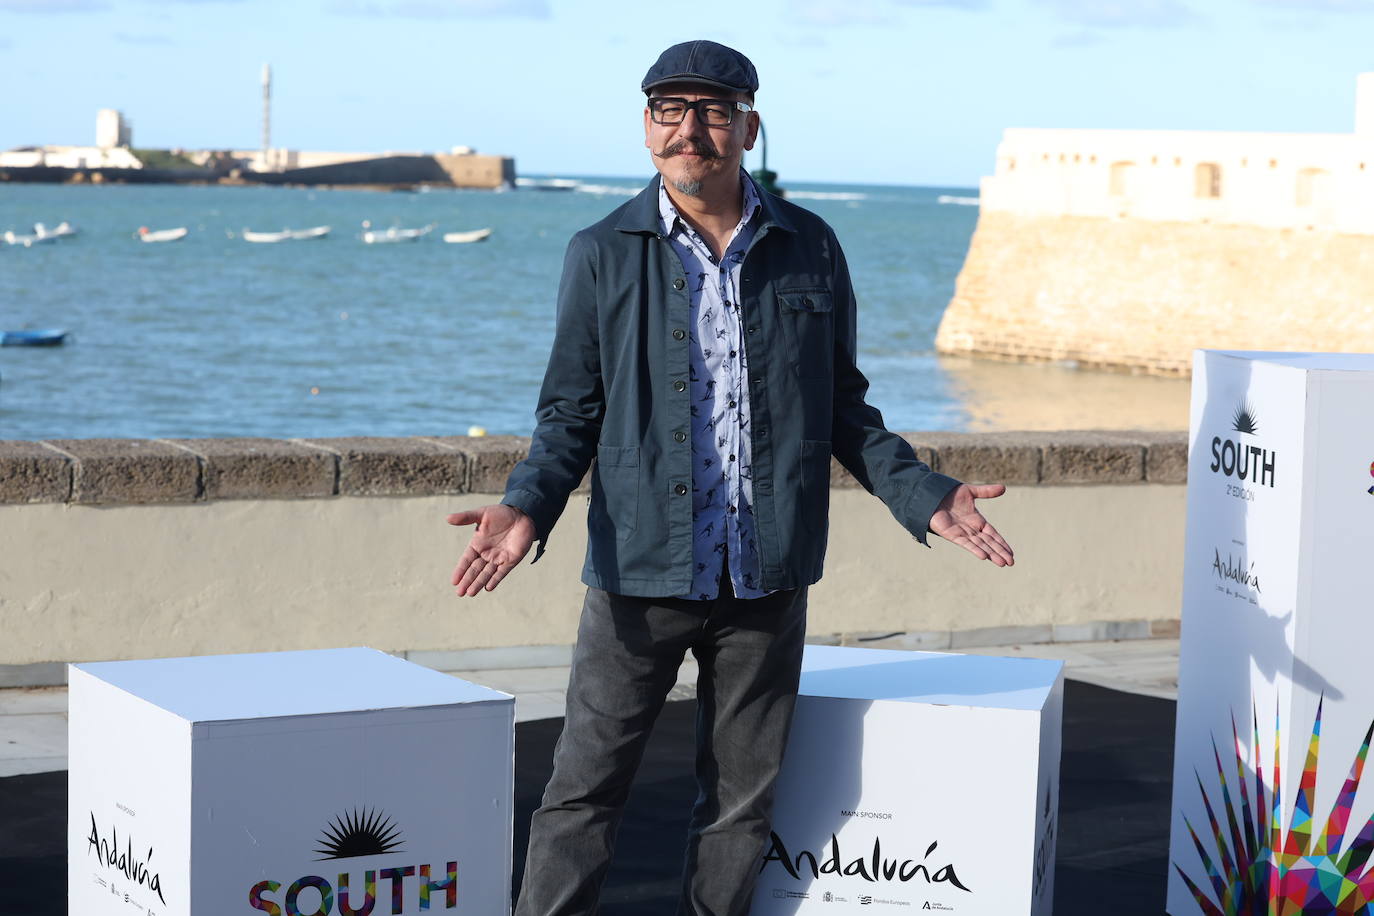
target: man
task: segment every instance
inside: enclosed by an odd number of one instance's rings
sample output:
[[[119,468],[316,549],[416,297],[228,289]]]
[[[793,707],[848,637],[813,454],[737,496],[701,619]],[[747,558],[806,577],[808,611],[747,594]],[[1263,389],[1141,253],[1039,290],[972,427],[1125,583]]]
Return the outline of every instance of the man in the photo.
[[[975,507],[975,499],[1001,495],[1001,485],[971,487],[930,471],[863,400],[868,383],[855,364],[856,308],[845,261],[832,230],[815,215],[760,191],[741,168],[760,126],[752,106],[758,75],[745,55],[711,41],[690,41],[665,50],[646,76],[645,142],[659,175],[637,198],[575,235],[568,248],[558,299],[555,341],[542,388],[529,458],[513,469],[502,504],[449,515],[449,524],[478,526],[452,577],[459,596],[493,589],[550,530],[594,459],[584,602],[568,695],[567,718],[543,804],[534,817],[518,916],[593,913],[627,792],[654,722],[688,649],[698,659],[698,797],[692,813],[680,913],[722,915],[747,913],[795,698],[804,635],[807,586],[820,578],[826,542],[830,462],[832,454],[922,542],[929,530],[1000,566],[1012,565],[1012,550]]]

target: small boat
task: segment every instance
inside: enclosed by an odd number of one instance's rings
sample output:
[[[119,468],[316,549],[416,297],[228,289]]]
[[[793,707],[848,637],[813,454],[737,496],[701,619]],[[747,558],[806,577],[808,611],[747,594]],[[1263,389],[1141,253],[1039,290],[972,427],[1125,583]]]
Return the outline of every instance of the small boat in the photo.
[[[466,243],[479,242],[484,240],[492,234],[492,228],[484,228],[470,231],[444,233],[443,238],[444,242],[449,243]]]
[[[186,227],[182,227],[160,230],[151,230],[146,227],[140,227],[138,234],[141,241],[149,243],[176,241],[185,238],[190,230]]]
[[[64,220],[52,229],[48,229],[44,223],[34,223],[34,235],[43,238],[62,238],[74,236],[79,231],[68,222]]]
[[[331,230],[331,226],[317,226],[315,227],[298,230],[289,230],[292,240],[304,240],[319,239],[327,237]]]
[[[290,240],[292,236],[289,230],[283,230],[279,232],[255,232],[246,228],[241,231],[241,236],[245,241],[253,243],[276,243]]]
[[[31,247],[36,244],[53,243],[57,241],[57,237],[50,235],[19,235],[8,229],[1,237],[7,245],[14,246]]]
[[[371,244],[394,243],[408,241],[414,241],[427,235],[435,228],[435,223],[424,227],[407,229],[395,227],[391,227],[385,230],[370,230],[370,222],[364,221],[364,230],[361,236],[363,242]]]
[[[57,346],[63,343],[68,333],[66,330],[52,329],[43,329],[39,330],[0,331],[0,346]]]

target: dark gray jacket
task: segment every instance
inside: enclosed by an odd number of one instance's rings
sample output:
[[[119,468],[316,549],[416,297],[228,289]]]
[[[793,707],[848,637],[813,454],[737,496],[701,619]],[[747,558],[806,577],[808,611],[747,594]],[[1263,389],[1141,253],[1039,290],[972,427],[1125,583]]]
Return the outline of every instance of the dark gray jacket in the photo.
[[[570,240],[558,296],[555,337],[541,392],[529,457],[512,470],[503,503],[521,508],[535,523],[541,551],[568,498],[596,458],[588,519],[589,539],[583,582],[620,594],[665,597],[687,593],[693,577],[691,429],[688,381],[690,297],[681,260],[661,234],[657,177],[640,194]],[[869,383],[856,366],[856,304],[845,259],[832,229],[813,213],[761,191],[760,223],[741,268],[741,312],[749,358],[754,507],[764,589],[809,585],[820,578],[826,546],[832,453],[922,544],[935,507],[959,481],[930,471],[904,440],[885,429],[879,412],[863,400]]]

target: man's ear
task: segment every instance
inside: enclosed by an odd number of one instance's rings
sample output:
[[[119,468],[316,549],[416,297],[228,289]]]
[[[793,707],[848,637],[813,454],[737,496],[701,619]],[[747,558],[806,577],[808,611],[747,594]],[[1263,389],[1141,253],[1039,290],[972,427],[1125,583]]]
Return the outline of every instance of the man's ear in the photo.
[[[759,114],[755,111],[751,111],[746,115],[747,119],[746,134],[744,144],[744,150],[752,150],[755,145],[760,127],[761,122]]]

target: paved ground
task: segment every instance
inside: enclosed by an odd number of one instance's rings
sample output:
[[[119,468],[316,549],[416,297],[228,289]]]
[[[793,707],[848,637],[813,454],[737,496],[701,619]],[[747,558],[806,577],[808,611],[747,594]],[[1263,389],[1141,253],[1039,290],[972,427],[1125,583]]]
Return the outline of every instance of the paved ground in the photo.
[[[1175,639],[1133,639],[1117,641],[1015,645],[963,649],[965,653],[1059,659],[1065,661],[1067,677],[1101,686],[1154,697],[1176,698],[1179,641]],[[67,769],[67,692],[65,687],[0,689],[0,777]],[[531,667],[449,672],[467,680],[514,694],[517,700],[517,721],[563,717],[568,671],[567,667]],[[694,694],[695,664],[689,659],[683,668],[671,698],[687,698]]]

